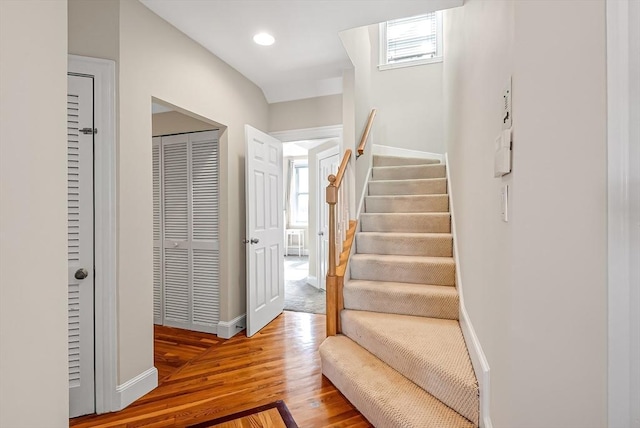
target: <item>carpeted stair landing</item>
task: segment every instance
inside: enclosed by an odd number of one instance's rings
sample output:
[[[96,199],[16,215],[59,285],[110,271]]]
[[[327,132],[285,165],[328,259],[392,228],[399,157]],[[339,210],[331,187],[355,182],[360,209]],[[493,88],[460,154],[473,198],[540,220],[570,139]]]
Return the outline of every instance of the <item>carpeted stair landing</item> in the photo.
[[[458,320],[459,302],[456,286],[445,166],[434,160],[374,155],[374,164],[358,232],[355,239],[356,252],[349,261],[350,279],[345,282],[343,295],[345,307],[341,314],[342,334],[327,338],[320,347],[322,371],[375,427],[422,428],[477,427],[479,419],[479,390]]]

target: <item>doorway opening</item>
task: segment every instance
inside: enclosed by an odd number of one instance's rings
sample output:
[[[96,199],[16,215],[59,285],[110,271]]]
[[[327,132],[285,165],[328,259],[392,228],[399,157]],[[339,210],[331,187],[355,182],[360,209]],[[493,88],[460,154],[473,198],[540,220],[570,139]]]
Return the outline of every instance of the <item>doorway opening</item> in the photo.
[[[324,195],[326,184],[326,177],[322,177],[318,167],[318,154],[330,147],[337,147],[339,143],[336,139],[322,138],[284,142],[283,147],[284,188],[285,202],[284,212],[285,226],[285,261],[284,265],[285,277],[285,310],[321,314],[326,313],[326,297],[322,279],[322,270],[323,259],[320,253],[323,249],[318,244],[323,238],[322,228],[317,225],[326,207],[322,206],[319,196]]]
[[[174,334],[189,337],[190,331],[217,334],[220,307],[219,248],[218,238],[220,225],[218,221],[219,189],[219,141],[222,126],[185,114],[177,108],[153,98],[152,108],[153,212],[153,292],[155,335]],[[166,350],[158,347],[155,341],[154,354],[155,364],[159,371],[159,383],[183,361],[167,360]]]

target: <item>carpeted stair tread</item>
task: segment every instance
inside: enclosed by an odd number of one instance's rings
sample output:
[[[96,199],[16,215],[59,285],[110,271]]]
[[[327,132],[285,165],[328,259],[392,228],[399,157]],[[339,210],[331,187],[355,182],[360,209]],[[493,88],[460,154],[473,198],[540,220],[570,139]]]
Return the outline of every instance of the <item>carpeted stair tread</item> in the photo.
[[[391,180],[414,179],[442,178],[446,177],[446,169],[444,164],[433,164],[431,165],[420,165],[398,166],[376,167],[372,167],[372,180]]]
[[[360,218],[361,230],[365,232],[405,232],[428,233],[450,233],[450,213],[361,213]]]
[[[373,425],[379,428],[422,428],[426,427],[443,428],[470,428],[474,426],[472,423],[365,350],[347,337],[339,335],[327,338],[321,345],[319,350],[322,362],[322,372]]]
[[[345,309],[387,313],[457,320],[459,316],[459,299],[457,291],[454,287],[434,285],[366,280],[358,280],[352,279],[345,282],[343,290]]]
[[[451,233],[431,233],[387,232],[360,232],[356,234],[356,251],[360,254],[385,254],[425,256],[438,257],[452,257],[452,250],[453,242]]]
[[[440,195],[399,195],[367,196],[365,199],[365,212],[370,213],[404,213],[417,212],[421,213],[432,212],[449,212],[449,198],[445,193]]]
[[[353,254],[350,259],[350,271],[352,279],[407,282],[412,283],[451,286],[455,286],[455,263],[452,257],[431,257],[373,254]]]
[[[479,398],[478,386],[458,321],[373,312],[346,310],[341,313],[343,333],[371,353],[445,404],[477,425],[479,417]]]
[[[446,178],[430,178],[426,179],[414,179],[392,180],[370,180],[368,187],[369,195],[402,195],[443,194],[447,193]]]
[[[399,156],[381,155],[373,155],[373,166],[397,166],[412,165],[435,164],[439,164],[440,160],[435,159],[419,158],[403,157]]]

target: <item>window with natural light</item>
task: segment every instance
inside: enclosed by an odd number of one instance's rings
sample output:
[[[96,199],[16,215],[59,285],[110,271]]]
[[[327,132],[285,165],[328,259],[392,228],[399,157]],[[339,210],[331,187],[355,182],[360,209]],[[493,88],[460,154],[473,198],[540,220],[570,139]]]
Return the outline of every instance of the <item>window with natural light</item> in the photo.
[[[425,64],[442,61],[442,12],[434,12],[424,15],[388,21],[380,24],[380,62],[379,69],[385,69]]]
[[[306,225],[308,221],[309,183],[308,165],[305,163],[300,163],[296,162],[294,165],[292,189],[291,210],[291,223],[295,225]]]

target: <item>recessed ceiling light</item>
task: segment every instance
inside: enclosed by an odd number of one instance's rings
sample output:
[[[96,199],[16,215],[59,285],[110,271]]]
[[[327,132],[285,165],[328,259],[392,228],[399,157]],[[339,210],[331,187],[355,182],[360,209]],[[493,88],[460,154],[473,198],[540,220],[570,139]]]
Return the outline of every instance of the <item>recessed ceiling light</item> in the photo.
[[[254,36],[253,38],[254,42],[260,45],[264,46],[268,46],[272,45],[275,41],[275,38],[269,34],[262,32],[264,33],[259,33]]]

